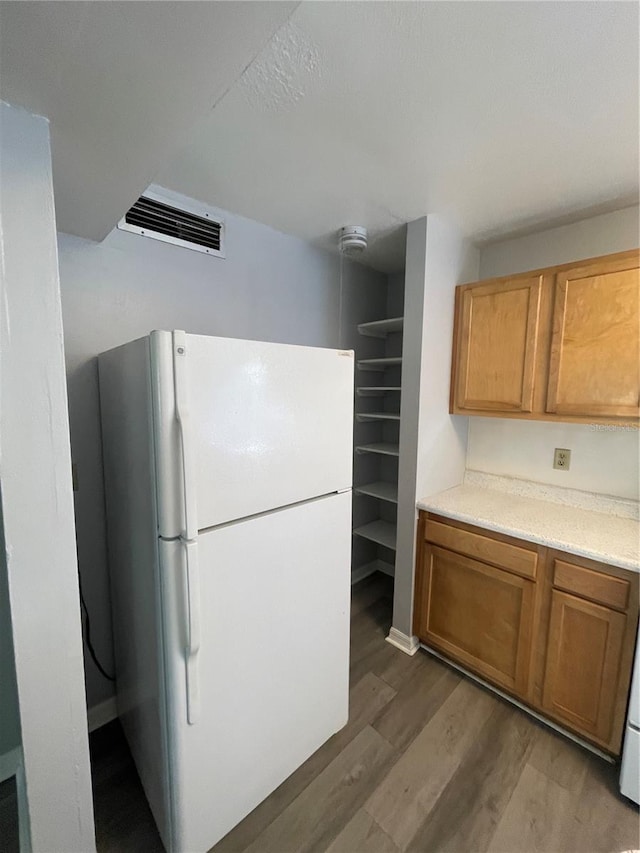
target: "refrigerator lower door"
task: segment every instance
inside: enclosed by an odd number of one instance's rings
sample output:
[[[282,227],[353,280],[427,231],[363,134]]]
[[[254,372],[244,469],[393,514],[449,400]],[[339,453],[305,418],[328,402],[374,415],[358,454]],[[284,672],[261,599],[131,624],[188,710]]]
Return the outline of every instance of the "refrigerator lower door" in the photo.
[[[627,725],[623,749],[620,780],[620,787],[621,793],[636,803],[640,803],[640,731]]]
[[[210,530],[198,537],[200,638],[197,662],[199,685],[199,714],[196,724],[188,724],[185,685],[186,606],[184,568],[179,542],[164,542],[162,564],[166,678],[168,703],[167,728],[174,822],[171,849],[183,853],[205,852],[230,830],[348,720],[351,493],[346,491]]]

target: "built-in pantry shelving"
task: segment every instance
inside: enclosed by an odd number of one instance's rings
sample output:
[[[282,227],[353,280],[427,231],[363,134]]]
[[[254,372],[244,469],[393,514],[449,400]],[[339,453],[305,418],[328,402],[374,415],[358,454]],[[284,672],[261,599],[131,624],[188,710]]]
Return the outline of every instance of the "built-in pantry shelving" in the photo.
[[[386,307],[389,317],[383,316],[357,324],[358,338],[356,345],[356,388],[354,486],[354,551],[353,578],[359,578],[377,570],[394,575],[397,523],[399,446],[403,320],[402,316],[404,283],[402,278],[390,277],[387,282]]]

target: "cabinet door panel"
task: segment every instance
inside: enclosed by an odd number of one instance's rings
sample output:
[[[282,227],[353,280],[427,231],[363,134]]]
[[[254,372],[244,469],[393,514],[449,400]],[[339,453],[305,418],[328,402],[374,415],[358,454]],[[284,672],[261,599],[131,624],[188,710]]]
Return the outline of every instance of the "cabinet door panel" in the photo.
[[[534,583],[523,578],[426,543],[423,549],[423,600],[420,604],[418,627],[420,638],[500,686],[521,696],[526,695],[533,612]]]
[[[554,589],[552,593],[552,601],[542,707],[557,719],[566,722],[571,728],[607,745],[611,740],[613,719],[618,691],[619,673],[627,618],[624,614]]]
[[[459,320],[460,326],[456,389],[456,406],[461,409],[515,412],[528,412],[532,411],[535,365],[542,275],[531,278],[518,278],[508,282],[503,281],[474,286],[463,290]]]
[[[636,268],[610,271],[586,267],[558,274],[556,287],[548,389],[547,411],[559,414],[622,417],[637,417],[640,413],[640,271]]]

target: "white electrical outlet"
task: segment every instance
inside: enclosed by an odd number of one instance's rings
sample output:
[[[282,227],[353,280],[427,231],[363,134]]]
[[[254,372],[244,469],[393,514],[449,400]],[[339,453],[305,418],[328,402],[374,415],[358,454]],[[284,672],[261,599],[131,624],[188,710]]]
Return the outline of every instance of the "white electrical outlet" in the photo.
[[[553,465],[554,469],[569,470],[570,466],[571,450],[564,448],[555,448]]]

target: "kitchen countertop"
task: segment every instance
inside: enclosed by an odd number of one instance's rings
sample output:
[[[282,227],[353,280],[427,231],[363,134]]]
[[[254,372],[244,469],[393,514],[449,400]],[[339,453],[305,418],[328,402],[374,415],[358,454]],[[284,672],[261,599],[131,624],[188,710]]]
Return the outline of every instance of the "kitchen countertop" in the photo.
[[[633,571],[640,572],[640,522],[635,519],[547,500],[516,494],[511,491],[467,483],[418,501],[418,508],[460,521]]]

